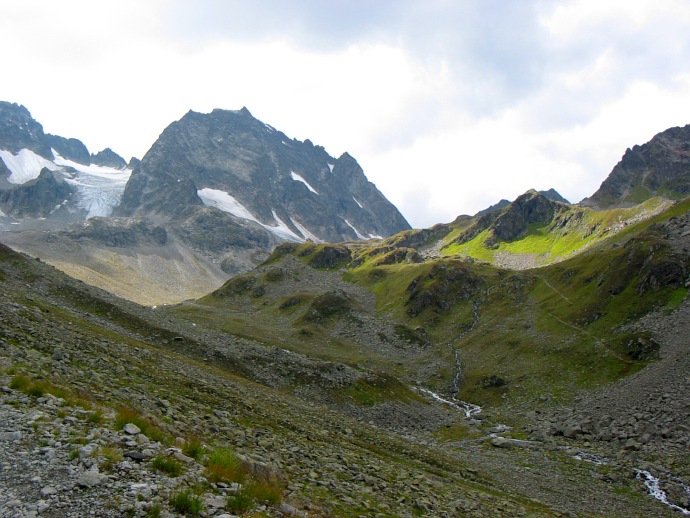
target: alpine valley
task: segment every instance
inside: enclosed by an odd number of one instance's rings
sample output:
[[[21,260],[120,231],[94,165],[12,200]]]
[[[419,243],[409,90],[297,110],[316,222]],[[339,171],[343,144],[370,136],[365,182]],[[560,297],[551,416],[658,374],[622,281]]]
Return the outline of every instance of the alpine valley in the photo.
[[[595,194],[574,205],[554,191],[534,191],[427,229],[412,229],[347,152],[336,159],[308,140],[301,142],[254,118],[248,110],[189,113],[167,127],[142,159],[124,160],[108,148],[93,155],[79,140],[46,134],[24,106],[0,102],[0,446],[0,516],[406,516],[690,516],[690,154],[690,127],[671,128],[628,150]]]

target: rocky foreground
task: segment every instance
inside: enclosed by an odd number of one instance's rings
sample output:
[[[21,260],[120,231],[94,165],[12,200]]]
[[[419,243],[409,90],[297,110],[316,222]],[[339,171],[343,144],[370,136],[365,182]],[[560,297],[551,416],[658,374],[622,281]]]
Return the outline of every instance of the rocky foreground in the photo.
[[[98,306],[97,291],[80,283],[52,284],[63,277],[47,267],[19,261],[21,283],[5,275],[5,300],[0,305],[0,387],[0,512],[4,516],[162,516],[243,514],[250,511],[257,516],[671,516],[678,512],[649,495],[643,471],[659,479],[672,504],[685,508],[682,492],[687,485],[687,447],[681,421],[688,413],[680,407],[669,438],[662,427],[637,449],[626,446],[629,440],[599,441],[583,428],[582,410],[554,408],[551,415],[523,415],[524,426],[511,428],[485,413],[471,421],[452,408],[431,401],[409,401],[407,411],[422,407],[435,421],[435,432],[423,427],[398,428],[396,406],[377,405],[357,419],[328,406],[295,397],[234,375],[231,357],[218,354],[232,349],[233,343],[216,343],[210,333],[200,342],[182,326],[153,315],[145,308],[127,314],[127,326],[118,311],[135,311],[130,304]],[[239,460],[247,478],[237,483],[208,469],[218,451],[230,451]],[[626,419],[626,399],[611,407],[583,400],[583,409],[598,405],[617,422]],[[575,420],[582,433],[552,435],[551,426]],[[269,350],[266,354],[278,372],[291,364]],[[245,490],[258,480],[270,483],[257,494]],[[34,267],[41,269],[42,277],[31,277]],[[652,402],[665,398],[654,389]],[[687,401],[673,391],[674,402]],[[385,427],[386,415],[396,429]],[[300,367],[318,370],[318,364]]]

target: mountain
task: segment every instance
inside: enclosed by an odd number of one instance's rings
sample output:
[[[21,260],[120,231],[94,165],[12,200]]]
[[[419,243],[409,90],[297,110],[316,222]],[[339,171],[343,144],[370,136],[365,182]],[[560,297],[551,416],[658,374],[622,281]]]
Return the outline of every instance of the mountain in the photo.
[[[46,134],[24,106],[0,102],[0,226],[5,232],[3,242],[52,262],[70,274],[142,303],[174,302],[202,295],[219,286],[229,275],[246,271],[263,261],[280,242],[315,242],[380,239],[410,227],[401,214],[366,177],[354,158],[346,153],[338,158],[330,157],[322,147],[293,139],[253,117],[246,108],[238,111],[215,110],[209,114],[190,112],[166,128],[141,161],[134,158],[128,163],[109,148],[92,155],[80,140]],[[178,276],[178,282],[169,283],[170,275]]]
[[[0,212],[16,219],[18,223],[28,218],[46,218],[55,222],[69,223],[96,216],[109,216],[118,203],[131,172],[124,160],[108,148],[92,156],[81,141],[44,133],[42,126],[33,119],[25,106],[0,101]]]
[[[681,199],[690,195],[690,125],[670,128],[654,136],[648,143],[627,149],[622,158],[596,192],[590,197],[583,200],[581,204],[598,208],[630,206],[640,203],[654,196],[661,196],[672,200]]]
[[[368,181],[358,163],[347,152],[337,159],[328,155],[323,147],[289,138],[281,132],[253,117],[247,109],[237,111],[215,110],[209,114],[190,112],[166,129],[135,169],[123,195],[117,214],[123,216],[141,216],[178,220],[189,217],[203,207],[218,209],[230,215],[237,221],[278,236],[281,240],[327,242],[387,237],[410,227],[398,210]]]

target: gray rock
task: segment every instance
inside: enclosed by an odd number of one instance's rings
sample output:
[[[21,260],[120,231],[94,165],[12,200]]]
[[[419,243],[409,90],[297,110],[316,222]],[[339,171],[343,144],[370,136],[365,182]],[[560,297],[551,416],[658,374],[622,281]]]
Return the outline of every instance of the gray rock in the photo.
[[[44,486],[40,491],[41,496],[44,497],[44,498],[57,493],[58,492],[56,488],[52,486]]]
[[[81,487],[89,488],[97,486],[103,484],[108,478],[107,476],[100,473],[96,471],[91,470],[85,472],[80,475],[77,481],[77,485]]]
[[[140,433],[141,433],[141,429],[139,427],[132,423],[127,423],[123,428],[123,430],[126,434],[131,435],[136,435]]]
[[[492,446],[500,448],[511,448],[512,444],[510,440],[506,438],[502,437],[494,437],[491,441]]]

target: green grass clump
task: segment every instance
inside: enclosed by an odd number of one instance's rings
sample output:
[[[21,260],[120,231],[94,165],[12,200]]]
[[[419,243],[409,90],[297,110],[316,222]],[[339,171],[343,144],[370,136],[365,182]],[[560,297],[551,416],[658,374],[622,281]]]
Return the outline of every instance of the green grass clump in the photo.
[[[99,410],[95,410],[88,414],[87,418],[86,419],[87,422],[93,424],[101,424],[105,419],[103,413]]]
[[[246,470],[241,460],[230,450],[225,448],[221,448],[210,453],[208,457],[208,462],[206,466],[206,476],[210,482],[235,482],[239,483],[244,481],[246,474]]]
[[[169,438],[154,419],[144,416],[138,411],[130,407],[123,406],[116,409],[115,424],[115,428],[119,430],[129,423],[135,424],[141,431],[145,435],[151,440],[165,443],[169,442]]]
[[[145,517],[148,518],[160,518],[162,515],[162,510],[160,504],[157,503],[153,505],[146,511]]]
[[[196,437],[191,437],[186,440],[183,446],[182,450],[184,454],[196,460],[200,460],[205,453],[206,449],[203,443],[200,438]]]
[[[31,384],[31,379],[27,376],[23,374],[15,374],[11,380],[9,386],[9,388],[22,391],[23,392],[28,389]]]
[[[254,506],[254,501],[251,496],[246,494],[243,490],[232,495],[229,495],[226,500],[226,504],[229,511],[238,514],[243,514],[251,510]]]
[[[257,502],[273,506],[279,504],[282,500],[283,493],[282,488],[276,480],[252,480],[246,484],[243,490],[246,495]]]
[[[158,456],[153,459],[152,464],[151,464],[153,468],[166,474],[171,477],[177,477],[181,475],[183,470],[182,464],[178,461],[169,457]]]
[[[175,511],[182,514],[190,516],[200,516],[204,509],[204,504],[202,498],[193,494],[189,489],[184,491],[178,492],[173,494],[170,499],[170,504]]]

